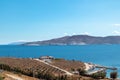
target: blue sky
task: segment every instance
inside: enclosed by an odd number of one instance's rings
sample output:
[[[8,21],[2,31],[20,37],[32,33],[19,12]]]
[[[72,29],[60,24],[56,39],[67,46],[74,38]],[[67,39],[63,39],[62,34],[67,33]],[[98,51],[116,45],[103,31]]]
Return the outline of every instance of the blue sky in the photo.
[[[26,41],[31,41],[44,40],[48,39],[55,38],[68,35],[85,34],[96,36],[103,36],[116,35],[120,35],[120,0],[0,0],[0,44],[2,44],[12,42],[25,40]]]

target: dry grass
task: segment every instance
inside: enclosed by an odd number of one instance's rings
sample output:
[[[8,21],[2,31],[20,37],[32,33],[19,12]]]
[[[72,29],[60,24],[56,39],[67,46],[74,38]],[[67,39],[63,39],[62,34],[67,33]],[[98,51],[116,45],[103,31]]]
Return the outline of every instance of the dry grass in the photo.
[[[83,62],[77,61],[72,61],[61,59],[57,59],[59,60],[55,60],[51,61],[54,62],[52,64],[59,67],[68,71],[71,71],[71,69],[75,69],[75,70],[79,68],[84,69],[85,69],[85,66]]]
[[[15,67],[20,68],[20,70],[27,72],[31,71],[31,70],[35,72],[36,71],[40,71],[40,72],[42,71],[44,73],[51,73],[56,75],[57,74],[63,74],[65,73],[61,71],[52,67],[41,62],[36,61],[31,59],[25,59],[19,58],[21,59],[17,58],[0,58],[0,64],[4,64],[9,65],[9,66],[14,68]],[[71,69],[79,69],[77,68],[85,69],[85,66],[83,62],[77,61],[70,61],[62,59],[57,59],[59,60],[52,60],[52,63],[51,64],[66,70],[69,71],[71,71]],[[3,77],[5,77],[5,80],[15,80],[11,78],[6,75],[7,74],[8,74],[19,77],[25,80],[37,80],[39,79],[35,78],[23,75],[24,74],[16,74],[12,72],[10,72],[4,71],[2,74]],[[69,79],[72,80],[78,80],[78,78],[81,80],[97,80],[89,77],[88,77],[76,75],[73,75],[73,77]],[[105,80],[110,80],[108,79],[102,79]]]
[[[50,73],[57,75],[62,74],[64,74],[64,72],[55,68],[52,67],[41,62],[35,61],[37,60],[27,59],[23,59],[19,58],[21,59],[17,58],[0,58],[0,64],[4,64],[8,65],[12,68],[18,68],[22,71],[26,72],[27,73],[31,72],[38,73],[36,72]]]
[[[16,74],[12,72],[5,71],[1,73],[0,74],[0,75],[6,79],[3,80],[17,80],[7,75],[11,75],[17,77],[18,77],[24,80],[39,80],[39,79],[31,77],[24,75],[20,74]]]

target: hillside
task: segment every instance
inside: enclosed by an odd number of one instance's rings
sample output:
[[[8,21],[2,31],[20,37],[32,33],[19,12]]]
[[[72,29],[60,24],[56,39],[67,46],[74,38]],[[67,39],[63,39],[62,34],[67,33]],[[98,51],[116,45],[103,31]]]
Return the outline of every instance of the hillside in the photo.
[[[28,76],[35,77],[40,79],[51,80],[56,80],[61,77],[64,76],[68,77],[67,76],[69,77],[67,78],[71,78],[71,75],[70,75],[66,73],[70,73],[70,70],[72,68],[73,68],[75,67],[74,66],[77,66],[77,67],[74,68],[80,68],[83,69],[84,69],[85,66],[84,65],[82,62],[78,62],[74,63],[72,61],[72,63],[69,61],[63,60],[61,61],[65,64],[61,64],[61,67],[63,68],[56,67],[58,66],[54,67],[55,62],[56,63],[55,61],[54,64],[49,64],[45,62],[41,61],[43,60],[32,59],[24,58],[25,59],[21,58],[0,58],[0,69],[6,70],[8,71],[12,71],[23,74]],[[69,70],[67,71],[66,67],[62,67],[67,65],[71,65],[72,66],[70,67],[68,67]],[[75,79],[80,77],[79,76],[73,76],[75,77],[74,80],[77,80]],[[59,60],[56,61],[59,62]],[[72,64],[73,65],[74,65],[73,67]],[[61,80],[60,78],[59,80]]]
[[[45,59],[41,60],[43,59],[33,58],[35,59],[29,58],[31,59],[27,58],[0,58],[0,69],[2,72],[0,73],[3,73],[5,71],[10,72],[10,75],[9,73],[5,73],[8,77],[15,78],[19,78],[24,80],[23,78],[29,78],[29,80],[33,78],[36,80],[38,79],[41,80],[97,80],[95,79],[100,80],[98,79],[103,80],[108,80],[110,79],[106,79],[104,75],[104,77],[100,76],[102,77],[97,76],[99,77],[93,78],[95,77],[91,75],[85,75],[86,72],[84,71],[86,67],[84,63],[79,61],[72,60],[68,60],[57,58],[51,59],[47,60],[49,59]],[[21,75],[26,75],[26,77],[24,76],[18,76]],[[16,73],[16,75],[14,74],[11,73]],[[101,72],[100,74],[102,74]],[[26,80],[28,79],[24,79]]]
[[[91,36],[85,35],[75,35],[73,36],[67,36],[59,38],[57,38],[49,40],[42,41],[28,42],[21,45],[79,45],[94,44],[120,44],[120,36],[114,36],[100,37]]]

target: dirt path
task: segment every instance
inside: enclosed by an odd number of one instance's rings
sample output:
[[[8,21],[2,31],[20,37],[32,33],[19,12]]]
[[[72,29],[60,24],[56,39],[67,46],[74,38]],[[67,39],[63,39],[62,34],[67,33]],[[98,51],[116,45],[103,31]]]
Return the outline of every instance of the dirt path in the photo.
[[[67,75],[72,76],[73,74],[67,71],[56,66],[50,64],[39,59],[33,59],[35,60],[43,63],[55,68],[60,70],[66,73]]]
[[[7,76],[14,79],[15,80],[25,80],[20,77],[10,74],[6,74]]]

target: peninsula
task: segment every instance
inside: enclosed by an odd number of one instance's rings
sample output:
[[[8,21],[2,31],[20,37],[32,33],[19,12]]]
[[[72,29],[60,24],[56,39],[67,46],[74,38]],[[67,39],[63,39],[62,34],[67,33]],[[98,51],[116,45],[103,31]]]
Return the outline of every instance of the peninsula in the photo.
[[[24,43],[21,45],[80,45],[95,44],[120,44],[120,36],[113,36],[99,37],[92,36],[86,35],[74,35],[72,36],[67,36],[59,38],[52,39],[48,40],[41,41],[29,42]]]

